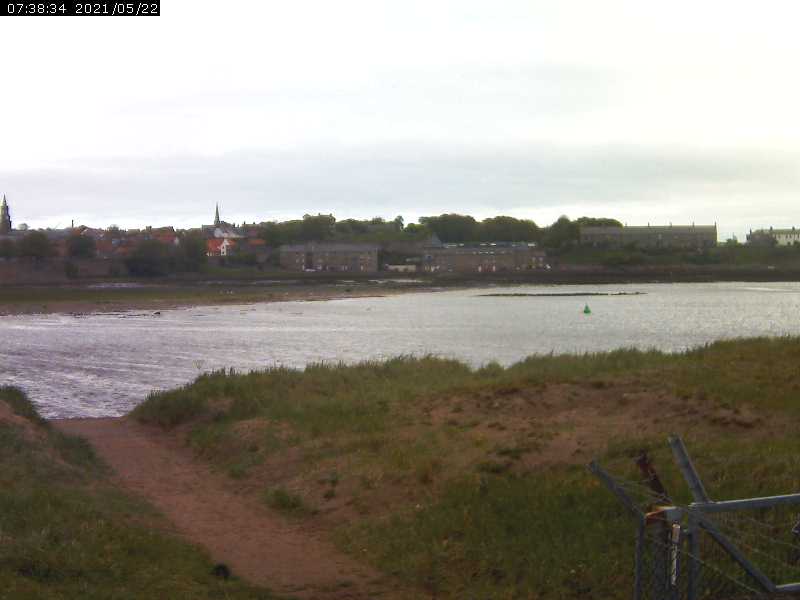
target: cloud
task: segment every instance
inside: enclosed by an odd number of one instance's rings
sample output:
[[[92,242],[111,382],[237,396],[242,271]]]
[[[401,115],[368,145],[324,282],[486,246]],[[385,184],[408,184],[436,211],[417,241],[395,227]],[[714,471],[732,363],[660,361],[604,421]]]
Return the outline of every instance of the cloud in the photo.
[[[669,4],[617,0],[595,3],[578,0],[507,0],[500,5],[481,0],[365,0],[273,2],[242,0],[247,9],[221,11],[211,0],[173,0],[159,19],[117,19],[97,27],[94,20],[21,20],[2,34],[5,46],[24,59],[4,62],[0,108],[0,188],[13,198],[16,219],[40,226],[72,221],[129,225],[169,222],[184,226],[198,224],[218,199],[233,220],[292,217],[306,212],[333,211],[339,216],[415,216],[454,210],[485,216],[505,212],[546,222],[562,214],[606,213],[630,222],[718,220],[734,232],[754,226],[794,224],[800,132],[800,83],[793,76],[800,40],[794,31],[800,9],[792,0],[774,0],[768,9],[744,0],[675,1]]]
[[[402,145],[342,149],[336,152],[238,152],[217,156],[177,156],[161,159],[126,158],[68,162],[44,169],[0,171],[0,180],[16,192],[11,196],[16,220],[39,226],[67,223],[74,218],[100,227],[113,223],[125,226],[172,224],[188,228],[210,220],[216,201],[221,204],[224,217],[237,222],[297,218],[306,213],[333,212],[338,218],[383,216],[391,218],[400,213],[410,221],[422,215],[450,212],[470,213],[482,218],[507,213],[548,223],[563,213],[611,216],[630,222],[720,222],[741,235],[750,226],[789,224],[760,222],[767,216],[780,220],[798,183],[800,158],[790,154],[778,155],[750,150],[714,152],[675,148],[602,147],[572,148],[555,146],[462,148]]]

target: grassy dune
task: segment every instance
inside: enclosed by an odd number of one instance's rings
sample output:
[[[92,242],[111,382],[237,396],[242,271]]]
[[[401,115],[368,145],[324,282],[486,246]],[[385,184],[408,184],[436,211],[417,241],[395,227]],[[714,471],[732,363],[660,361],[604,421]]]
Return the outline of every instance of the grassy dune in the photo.
[[[199,549],[161,532],[167,524],[145,504],[120,493],[106,480],[106,470],[83,440],[61,434],[44,423],[22,393],[14,388],[0,387],[0,598],[41,600],[69,598],[94,599],[186,598],[271,599],[271,594],[236,581],[223,581],[212,576],[212,563]]]
[[[632,581],[633,526],[618,504],[584,468],[596,456],[610,469],[635,478],[632,457],[647,447],[674,497],[685,500],[688,496],[672,463],[664,438],[670,433],[683,434],[713,498],[722,499],[800,490],[800,374],[800,338],[723,341],[678,355],[624,350],[594,355],[532,357],[506,369],[494,364],[475,371],[455,361],[432,358],[404,358],[352,366],[314,365],[303,371],[276,369],[247,374],[219,372],[204,375],[184,388],[152,395],[132,413],[136,419],[176,430],[194,449],[273,507],[328,532],[347,551],[437,598],[629,598]]]

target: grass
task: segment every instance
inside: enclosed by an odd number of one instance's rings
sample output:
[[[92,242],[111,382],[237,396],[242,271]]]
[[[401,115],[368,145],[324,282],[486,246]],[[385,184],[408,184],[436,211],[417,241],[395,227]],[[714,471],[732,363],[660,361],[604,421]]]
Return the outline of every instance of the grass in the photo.
[[[264,495],[264,501],[270,507],[276,510],[292,516],[304,516],[312,514],[316,511],[307,505],[301,497],[282,488],[275,488],[277,489],[267,490]]]
[[[669,382],[673,391],[680,396],[701,395],[733,406],[756,401],[759,405],[793,411],[800,408],[800,382],[796,375],[796,366],[800,360],[800,338],[757,338],[744,341],[717,342],[681,353],[629,350],[573,355],[532,356],[505,369],[496,364],[474,371],[461,362],[431,357],[400,357],[383,362],[366,362],[355,365],[314,364],[302,371],[281,367],[241,374],[230,371],[217,371],[200,376],[192,384],[170,391],[153,393],[131,413],[140,421],[170,427],[200,418],[213,418],[229,422],[258,417],[284,422],[315,437],[344,431],[369,432],[385,430],[394,424],[397,408],[420,399],[444,393],[452,395],[486,392],[499,395],[512,394],[522,388],[557,382],[591,382],[591,386],[603,388],[602,377],[635,376]]]
[[[132,415],[141,421],[171,427],[193,419],[220,417],[229,422],[258,417],[285,422],[311,436],[321,436],[343,431],[372,432],[389,428],[390,408],[407,398],[445,390],[469,380],[472,374],[468,367],[459,362],[428,357],[420,359],[402,357],[384,362],[367,362],[354,366],[315,364],[301,371],[280,367],[239,375],[232,372],[218,371],[200,376],[192,384],[170,391],[153,393],[133,411]]]
[[[617,502],[583,467],[557,467],[521,476],[499,474],[457,478],[432,504],[365,522],[340,532],[339,542],[356,554],[365,548],[374,565],[443,598],[461,598],[471,594],[481,598],[601,598],[626,599],[631,597],[634,523]],[[730,438],[709,443],[691,439],[696,464],[713,498],[728,499],[784,493],[797,491],[800,441],[791,438],[742,452],[739,439]],[[668,490],[682,502],[688,502],[688,494],[672,464],[664,440],[653,440],[654,458]],[[630,457],[611,452],[602,457],[605,466],[634,478]],[[784,523],[786,531],[794,525],[794,519]]]
[[[45,426],[47,422],[41,418],[32,402],[27,397],[20,389],[10,386],[2,386],[0,389],[0,398],[6,405],[10,407],[13,413],[27,419],[37,425]]]
[[[61,434],[44,424],[22,392],[11,387],[0,388],[0,403],[6,403],[30,422],[0,421],[0,597],[39,600],[70,598],[92,599],[187,598],[273,599],[269,593],[235,580],[223,581],[213,576],[210,558],[195,547],[161,532],[167,528],[160,516],[144,503],[123,494],[106,480],[106,470],[83,440]]]
[[[630,598],[634,528],[616,500],[580,465],[592,456],[539,464],[536,459],[559,433],[574,431],[575,424],[558,422],[544,431],[538,423],[559,407],[541,404],[555,392],[578,407],[593,397],[596,409],[612,415],[634,408],[636,400],[626,399],[630,390],[662,399],[626,434],[609,430],[607,441],[591,451],[610,469],[634,477],[632,456],[642,447],[648,447],[665,482],[679,499],[689,500],[664,440],[678,422],[711,496],[720,499],[794,492],[800,487],[800,439],[795,434],[800,423],[800,338],[758,339],[719,342],[676,354],[624,350],[598,354],[531,357],[507,368],[494,364],[476,370],[451,360],[406,357],[356,365],[314,365],[303,371],[276,369],[247,374],[214,372],[181,389],[151,395],[133,414],[142,421],[169,427],[186,424],[199,453],[225,470],[247,458],[249,467],[240,476],[268,486],[271,506],[292,513],[299,506],[319,506],[319,512],[298,510],[294,515],[314,521],[350,553],[439,598]],[[336,472],[336,485],[328,483],[331,472]],[[724,423],[741,418],[739,426]],[[646,435],[635,430],[648,425]]]

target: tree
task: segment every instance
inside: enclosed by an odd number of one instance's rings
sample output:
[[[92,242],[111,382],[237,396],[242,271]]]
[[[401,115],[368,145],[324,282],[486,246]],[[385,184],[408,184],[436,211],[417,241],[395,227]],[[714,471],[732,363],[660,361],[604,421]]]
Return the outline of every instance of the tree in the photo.
[[[580,226],[615,227],[622,227],[623,225],[621,222],[615,219],[607,218],[596,218],[583,216],[574,222]]]
[[[200,233],[187,233],[181,241],[180,248],[181,257],[185,268],[190,271],[196,271],[206,264],[208,259],[207,255],[206,240]]]
[[[132,275],[148,277],[165,275],[173,268],[173,259],[170,253],[170,248],[166,245],[156,240],[146,240],[139,244],[125,261],[127,267]]]
[[[334,227],[335,233],[339,236],[346,237],[365,234],[369,232],[369,226],[366,222],[354,219],[347,219],[345,220],[336,222]]]
[[[301,227],[301,231],[302,241],[321,241],[329,238],[333,236],[336,219],[331,215],[324,215],[320,214],[315,216],[308,215],[304,215]]]
[[[478,241],[479,237],[479,227],[477,222],[472,216],[456,214],[443,214],[439,216],[427,217],[421,217],[419,220],[420,224],[425,225],[443,242],[448,243],[458,243]]]
[[[38,231],[34,231],[24,236],[17,244],[17,252],[19,256],[33,259],[38,261],[48,258],[54,254],[54,248],[45,233]]]
[[[262,225],[260,236],[269,247],[277,247],[289,243],[288,229],[286,223],[268,222]]]
[[[71,258],[81,258],[85,259],[94,258],[96,254],[96,244],[94,239],[89,236],[84,236],[76,233],[70,236],[66,241],[67,255]]]
[[[404,234],[408,237],[414,239],[420,239],[431,236],[432,232],[425,224],[410,223],[404,227]]]
[[[15,245],[13,241],[9,239],[0,240],[0,259],[8,259],[13,258],[16,254],[16,249]]]
[[[546,231],[543,238],[543,245],[548,248],[553,249],[561,249],[577,243],[579,239],[580,232],[578,222],[573,222],[566,216],[561,216],[558,220],[551,225]]]
[[[481,224],[481,237],[482,241],[491,242],[499,241],[516,242],[537,242],[541,236],[539,228],[534,221],[526,220],[522,220],[507,216],[497,216],[497,217],[485,219]]]

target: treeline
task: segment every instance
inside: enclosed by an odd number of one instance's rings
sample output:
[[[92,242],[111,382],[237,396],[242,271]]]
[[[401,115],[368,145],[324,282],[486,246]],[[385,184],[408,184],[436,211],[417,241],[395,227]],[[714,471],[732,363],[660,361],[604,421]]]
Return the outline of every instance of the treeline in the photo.
[[[43,260],[58,255],[57,247],[46,234],[40,231],[33,231],[15,241],[8,239],[0,240],[0,258],[8,259],[17,257],[38,260]],[[93,258],[96,253],[95,243],[93,239],[73,234],[66,239],[66,254],[68,258]]]
[[[207,262],[206,243],[202,234],[188,233],[182,236],[180,245],[175,246],[163,243],[157,240],[144,240],[132,245],[130,253],[123,260],[128,271],[134,276],[158,276],[176,272],[186,272],[199,271]],[[32,260],[36,262],[61,256],[58,246],[42,231],[33,231],[15,241],[7,239],[0,240],[0,259],[22,258]],[[63,256],[66,260],[91,259],[97,256],[96,242],[93,238],[75,233],[65,238]],[[67,262],[67,273],[72,273],[69,262]]]
[[[282,222],[265,223],[262,227],[261,236],[270,247],[314,241],[339,241],[385,243],[396,241],[425,241],[435,235],[442,243],[507,242],[525,242],[538,243],[547,248],[556,249],[567,247],[578,243],[580,225],[604,225],[623,226],[616,219],[582,217],[573,221],[564,215],[549,226],[541,227],[531,220],[514,218],[509,216],[497,216],[479,221],[471,216],[452,213],[435,216],[421,217],[418,223],[405,224],[401,215],[390,221],[379,218],[364,220],[349,219],[338,221],[331,215],[306,215],[301,219]]]
[[[406,230],[402,217],[398,217],[392,221],[387,221],[382,218],[363,220],[350,219],[337,221],[333,215],[305,215],[302,219],[279,222],[262,223],[260,237],[271,247],[315,241],[339,241],[386,242],[415,238],[412,230]]]
[[[138,243],[124,262],[130,274],[135,276],[152,277],[182,272],[196,272],[201,270],[208,262],[205,238],[200,234],[191,233],[183,236],[178,246],[163,243],[157,240],[145,240]]]

